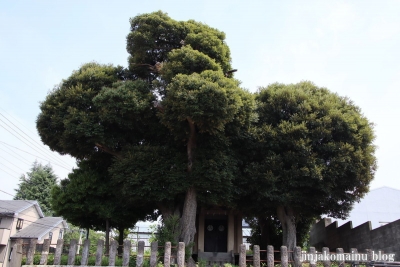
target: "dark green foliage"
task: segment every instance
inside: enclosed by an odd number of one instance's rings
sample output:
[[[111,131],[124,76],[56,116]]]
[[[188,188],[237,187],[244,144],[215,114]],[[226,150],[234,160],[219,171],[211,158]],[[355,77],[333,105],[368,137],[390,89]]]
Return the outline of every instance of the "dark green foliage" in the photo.
[[[270,195],[269,199],[275,203],[290,205],[296,208],[306,207],[311,214],[328,214],[335,217],[342,218],[346,216],[353,202],[359,200],[368,190],[368,186],[374,175],[376,167],[373,142],[374,136],[371,125],[356,106],[350,100],[338,96],[323,88],[319,88],[308,82],[304,82],[293,85],[274,84],[266,88],[262,88],[257,96],[259,120],[256,131],[259,147],[259,154],[258,161],[253,162],[248,169],[249,177],[253,177],[267,188]]]
[[[20,177],[20,183],[17,185],[19,186],[14,197],[14,200],[37,200],[44,214],[48,216],[52,215],[53,212],[51,206],[51,195],[50,193],[53,187],[57,185],[57,177],[54,173],[52,167],[49,165],[43,165],[35,161],[32,167],[30,172],[27,172],[27,174]]]

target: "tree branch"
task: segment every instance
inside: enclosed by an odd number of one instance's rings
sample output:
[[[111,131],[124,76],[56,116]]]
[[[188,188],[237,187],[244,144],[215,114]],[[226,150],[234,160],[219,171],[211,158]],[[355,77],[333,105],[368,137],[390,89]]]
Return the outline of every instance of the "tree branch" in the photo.
[[[116,157],[121,159],[122,157],[123,156],[119,153],[112,150],[107,147],[97,143],[95,145],[100,149],[107,153],[108,153],[115,156]]]

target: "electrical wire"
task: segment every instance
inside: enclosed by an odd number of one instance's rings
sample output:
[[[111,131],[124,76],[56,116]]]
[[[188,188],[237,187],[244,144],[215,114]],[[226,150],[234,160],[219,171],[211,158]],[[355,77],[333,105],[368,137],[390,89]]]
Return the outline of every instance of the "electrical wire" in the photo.
[[[60,164],[64,164],[68,165],[61,160],[57,158],[52,154],[50,153],[45,149],[44,149],[43,145],[39,143],[27,134],[16,125],[10,120],[6,117],[0,112],[0,116],[1,116],[4,118],[16,128],[31,140],[34,142],[29,141],[27,138],[26,138],[20,134],[1,119],[0,120],[1,121],[4,123],[16,133],[23,138],[29,142],[37,148],[47,153],[48,158],[49,156],[60,163]]]

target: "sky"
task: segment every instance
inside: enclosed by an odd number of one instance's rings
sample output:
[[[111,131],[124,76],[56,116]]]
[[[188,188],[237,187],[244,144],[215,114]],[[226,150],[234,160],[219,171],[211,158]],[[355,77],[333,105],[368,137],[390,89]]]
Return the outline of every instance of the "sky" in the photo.
[[[62,156],[49,150],[40,140],[35,125],[40,103],[53,88],[83,64],[94,61],[104,64],[127,66],[126,37],[130,29],[129,19],[137,15],[161,10],[177,21],[193,19],[205,23],[226,33],[226,41],[231,50],[232,65],[237,71],[234,76],[241,81],[243,87],[253,92],[272,83],[296,83],[307,79],[340,95],[349,97],[375,126],[378,168],[374,179],[370,185],[371,189],[387,186],[400,189],[400,180],[398,174],[398,156],[400,149],[400,140],[397,135],[400,130],[400,63],[400,1],[305,1],[268,1],[264,0],[232,1],[185,0],[179,1],[157,0],[149,1],[102,1],[6,0],[0,0],[0,199],[12,199],[22,174],[27,174],[35,160],[44,164],[51,164],[57,176],[61,179],[65,178],[75,165],[75,160],[67,155]]]

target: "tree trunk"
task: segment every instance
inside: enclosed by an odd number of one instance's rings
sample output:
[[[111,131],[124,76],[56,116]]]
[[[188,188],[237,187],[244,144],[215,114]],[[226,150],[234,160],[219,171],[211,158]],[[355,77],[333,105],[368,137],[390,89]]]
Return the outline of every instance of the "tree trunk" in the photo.
[[[265,250],[266,250],[268,245],[271,245],[270,238],[270,218],[266,218],[266,217],[261,216],[259,217],[258,218],[258,223],[260,230],[260,238],[261,238],[259,246],[260,246],[260,249]]]
[[[281,222],[283,234],[283,245],[287,247],[288,251],[294,251],[294,250],[296,246],[296,233],[295,214],[293,210],[293,208],[289,207],[279,206],[277,209],[277,215],[280,222]],[[293,257],[289,257],[289,260],[293,260]]]
[[[106,228],[105,243],[106,254],[108,255],[110,241],[109,239],[110,229],[109,225],[109,221],[107,218],[106,223]]]
[[[194,262],[191,256],[192,254],[192,249],[194,240],[194,236],[196,232],[195,223],[196,219],[197,203],[197,194],[196,189],[192,186],[187,190],[184,202],[184,205],[181,219],[180,220],[180,241],[185,243],[185,245],[189,247],[188,256],[188,266],[193,266]],[[188,140],[187,145],[187,154],[188,158],[187,173],[188,177],[190,178],[194,161],[194,154],[196,146],[196,131],[195,124],[189,116],[187,119],[189,125],[190,131]]]

